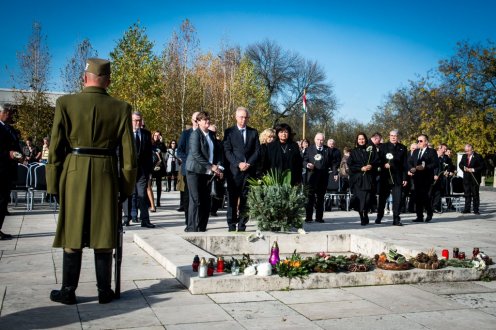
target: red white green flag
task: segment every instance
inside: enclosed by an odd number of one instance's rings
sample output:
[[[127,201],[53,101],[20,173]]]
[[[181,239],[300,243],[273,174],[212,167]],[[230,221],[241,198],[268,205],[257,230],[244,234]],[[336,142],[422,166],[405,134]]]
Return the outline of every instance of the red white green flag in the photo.
[[[307,104],[306,91],[305,89],[303,94],[302,101],[302,107],[303,113],[307,113]]]

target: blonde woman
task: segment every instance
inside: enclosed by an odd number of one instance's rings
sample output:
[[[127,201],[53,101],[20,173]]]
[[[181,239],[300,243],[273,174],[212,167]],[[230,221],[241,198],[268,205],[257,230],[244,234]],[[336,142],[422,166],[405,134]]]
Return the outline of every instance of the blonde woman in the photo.
[[[271,143],[274,139],[276,134],[275,129],[271,128],[267,128],[261,133],[259,137],[260,145],[260,155],[258,160],[257,169],[257,174],[256,172],[257,177],[259,177],[263,176],[263,164],[264,164],[267,152],[267,144]]]

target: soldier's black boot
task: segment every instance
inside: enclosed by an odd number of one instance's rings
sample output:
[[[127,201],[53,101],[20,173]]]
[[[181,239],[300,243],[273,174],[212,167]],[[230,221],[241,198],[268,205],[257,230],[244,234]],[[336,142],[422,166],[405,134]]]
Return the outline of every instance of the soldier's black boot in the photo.
[[[94,253],[95,261],[95,266],[97,282],[99,304],[105,304],[110,302],[114,299],[115,295],[114,291],[111,289],[112,269],[112,253]]]
[[[50,297],[52,301],[61,303],[69,305],[76,304],[76,299],[75,292],[78,285],[81,267],[82,255],[82,251],[75,252],[69,253],[64,251],[63,256],[62,282],[62,286],[60,290],[52,290]]]

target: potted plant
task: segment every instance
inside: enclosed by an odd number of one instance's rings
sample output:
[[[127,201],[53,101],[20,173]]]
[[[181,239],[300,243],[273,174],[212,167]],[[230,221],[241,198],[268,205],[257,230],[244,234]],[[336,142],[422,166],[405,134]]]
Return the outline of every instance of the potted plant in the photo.
[[[281,172],[276,170],[271,170],[260,179],[249,179],[248,182],[250,186],[247,199],[248,207],[248,215],[250,219],[257,221],[258,229],[264,231],[287,231],[293,228],[299,229],[303,226],[305,210],[306,196],[303,186],[291,186],[291,173],[288,171]]]

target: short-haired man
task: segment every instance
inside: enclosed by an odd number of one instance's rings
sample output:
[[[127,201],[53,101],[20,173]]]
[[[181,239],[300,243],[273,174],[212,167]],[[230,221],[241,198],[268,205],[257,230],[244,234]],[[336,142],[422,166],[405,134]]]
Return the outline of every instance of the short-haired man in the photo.
[[[84,88],[81,93],[62,96],[57,100],[51,138],[48,162],[46,166],[47,192],[59,196],[60,206],[56,232],[53,246],[63,248],[62,286],[60,290],[53,290],[49,296],[52,301],[67,304],[76,304],[75,292],[79,281],[83,247],[94,248],[95,265],[99,303],[107,303],[113,300],[115,293],[111,290],[112,266],[112,249],[117,247],[118,212],[118,199],[131,195],[135,184],[137,168],[131,121],[131,105],[107,95],[106,90],[110,83],[110,61],[90,57],[86,63],[84,78]],[[120,156],[117,160],[117,150]]]
[[[331,167],[331,158],[328,147],[324,145],[324,133],[316,133],[314,140],[315,143],[308,147],[303,159],[303,166],[307,171],[307,176],[308,198],[306,208],[306,218],[305,222],[309,223],[312,222],[313,209],[315,208],[316,213],[315,222],[324,223],[323,217],[324,209],[324,198],[329,178],[329,170]]]
[[[228,207],[227,216],[228,231],[245,231],[248,220],[247,213],[247,196],[248,192],[247,179],[256,176],[257,167],[260,151],[260,146],[258,133],[256,129],[247,126],[249,118],[249,112],[247,108],[243,107],[238,107],[235,114],[236,123],[237,124],[225,130],[223,143],[224,153],[226,164],[226,177],[229,203]]]
[[[425,222],[430,222],[433,216],[433,212],[430,194],[431,186],[434,180],[434,173],[436,173],[439,166],[438,158],[436,153],[433,149],[428,147],[428,136],[424,134],[420,134],[417,139],[418,147],[413,153],[409,160],[409,165],[411,176],[412,174],[415,189],[416,209],[417,218],[412,222],[424,222],[423,214],[425,208],[427,214]]]
[[[177,152],[177,156],[181,164],[180,169],[178,174],[180,175],[183,183],[183,188],[180,192],[180,203],[179,208],[176,210],[180,212],[185,211],[185,224],[187,225],[189,202],[189,194],[187,182],[186,167],[186,161],[188,156],[189,150],[189,144],[191,133],[198,128],[198,124],[196,118],[199,112],[193,112],[191,119],[191,127],[186,129],[182,132],[178,142]]]
[[[399,143],[398,130],[392,130],[389,135],[389,141],[381,144],[379,148],[380,168],[380,182],[379,201],[375,223],[380,224],[384,214],[385,205],[389,194],[392,194],[393,206],[393,225],[402,226],[400,219],[400,212],[402,188],[406,186],[407,182],[407,149],[403,144]]]
[[[153,167],[153,154],[151,142],[151,132],[143,127],[143,115],[139,112],[136,111],[132,113],[132,118],[133,136],[135,145],[138,168],[136,180],[135,189],[132,196],[123,202],[124,218],[124,225],[129,226],[131,220],[138,222],[138,209],[139,211],[139,217],[141,221],[141,227],[149,228],[153,228],[156,226],[150,222],[148,204],[147,186],[150,179]],[[133,200],[137,202],[133,206]]]
[[[473,210],[474,214],[479,215],[479,208],[480,202],[479,189],[482,173],[485,167],[483,159],[479,154],[475,153],[471,144],[466,144],[464,148],[465,154],[463,155],[459,164],[459,168],[463,171],[463,180],[465,203],[463,213],[470,213],[471,206],[473,202]]]

